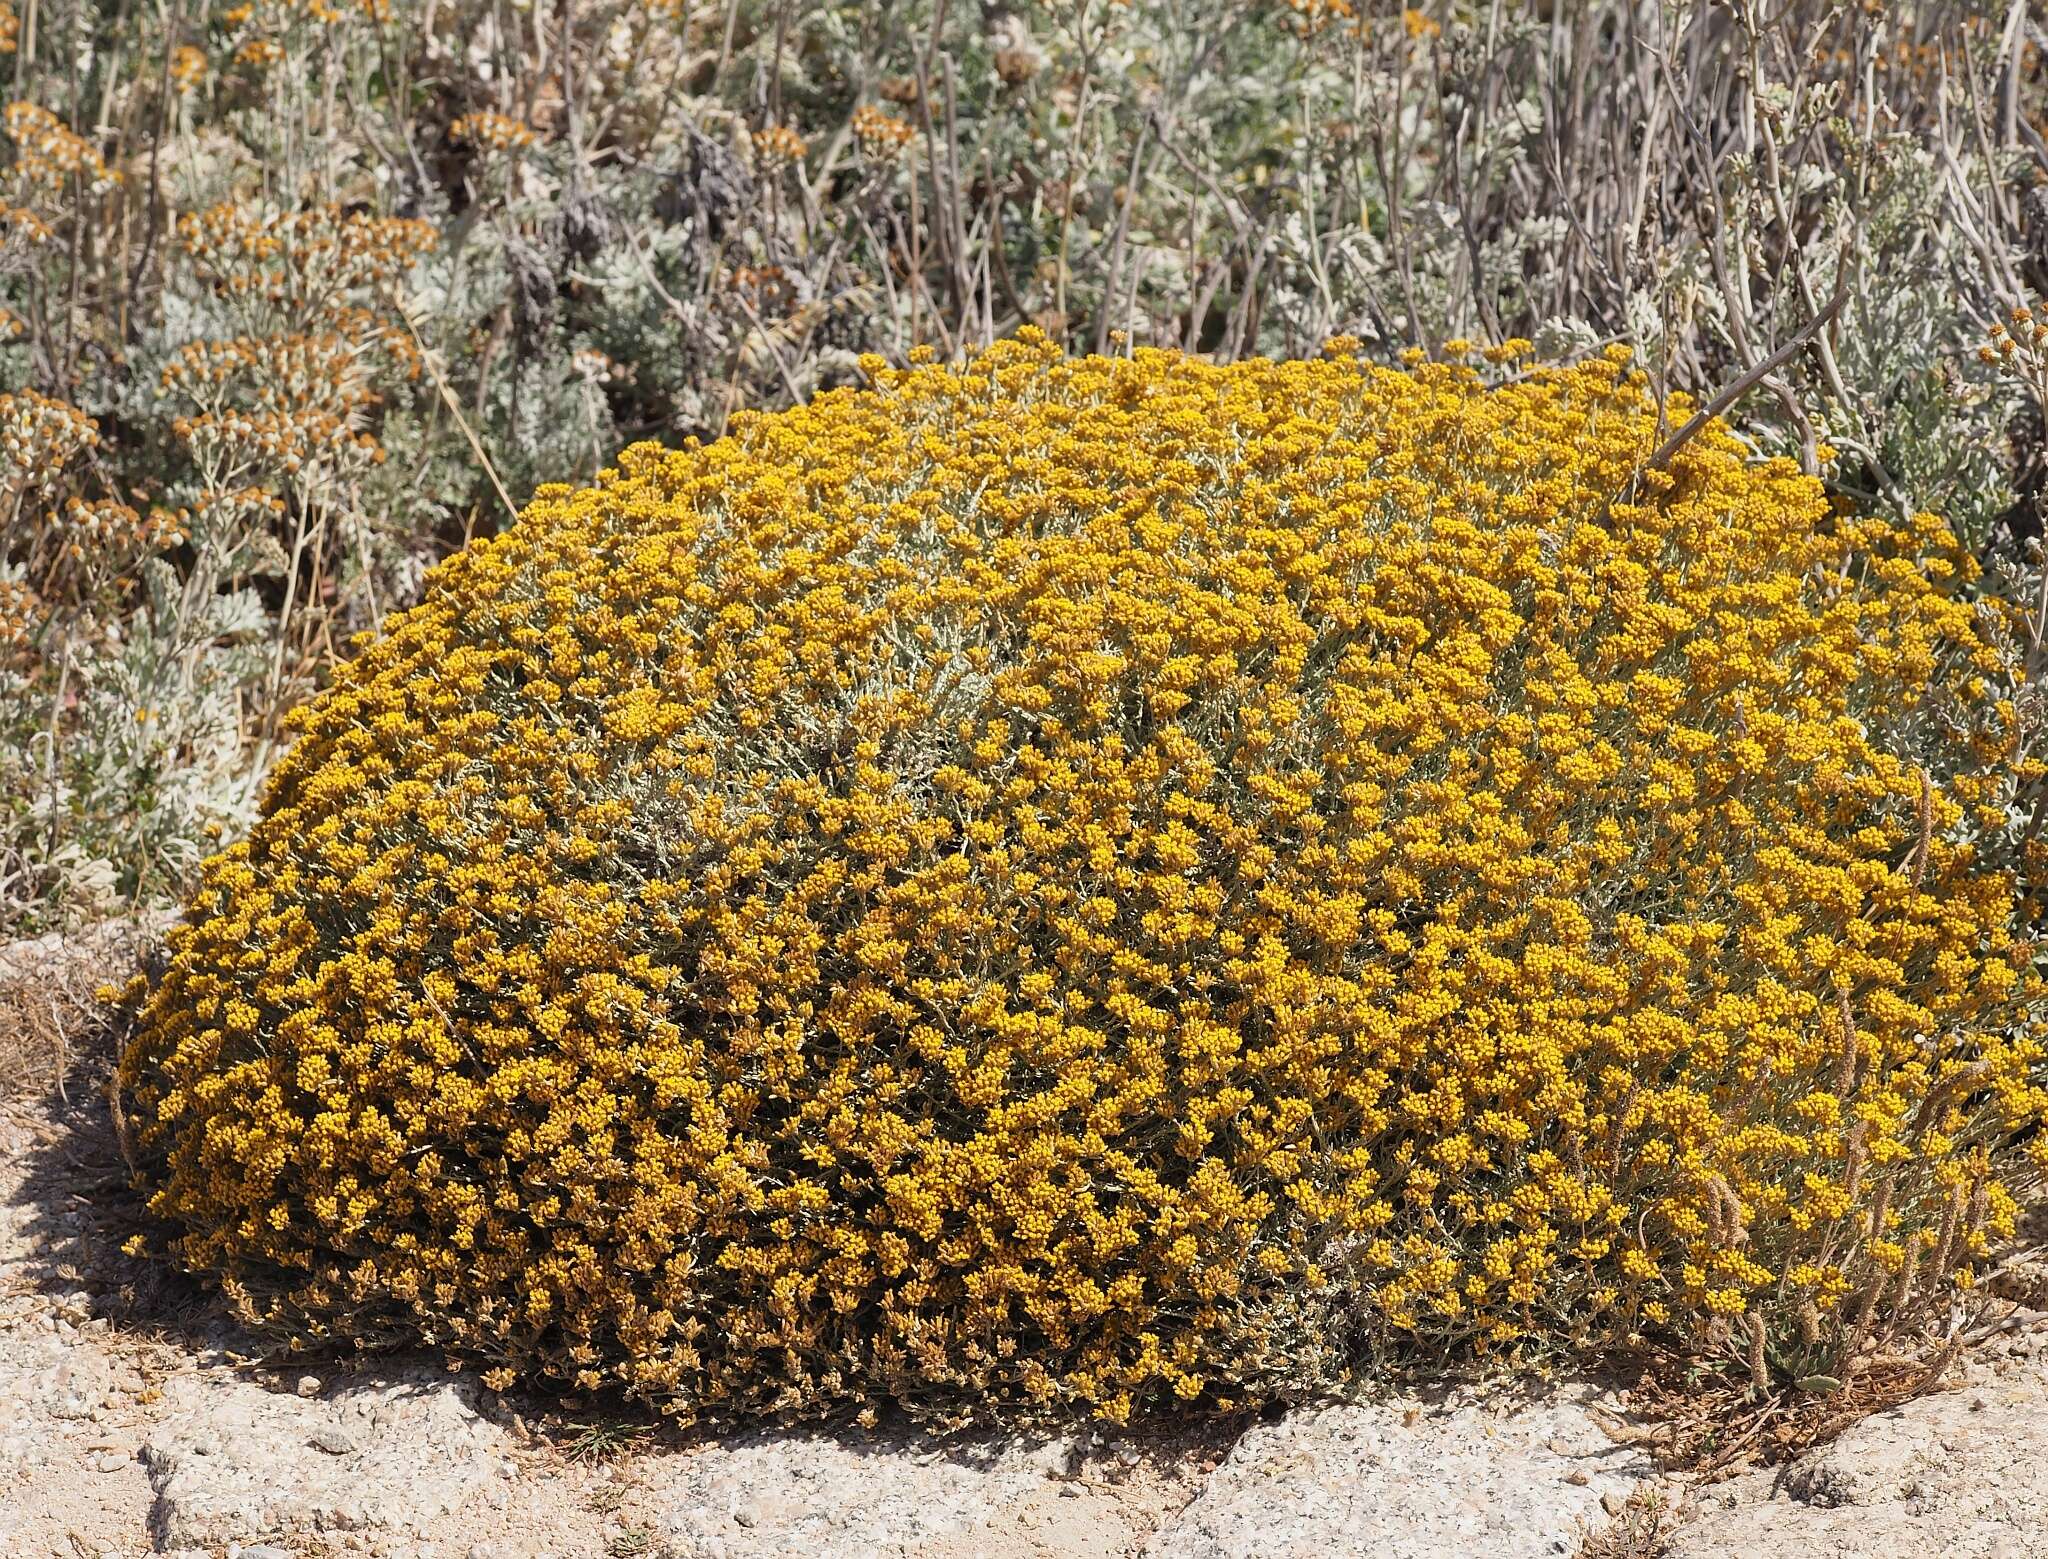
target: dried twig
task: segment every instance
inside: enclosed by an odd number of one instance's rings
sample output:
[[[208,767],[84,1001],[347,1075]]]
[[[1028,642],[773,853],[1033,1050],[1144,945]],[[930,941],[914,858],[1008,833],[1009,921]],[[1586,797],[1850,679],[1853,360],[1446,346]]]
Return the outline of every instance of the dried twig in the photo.
[[[1848,286],[1844,283],[1813,318],[1772,354],[1740,376],[1706,403],[1645,462],[1645,469],[1662,470],[1684,445],[1711,421],[1733,405],[1777,368],[1788,362],[1817,335],[1840,310],[1848,298]]]

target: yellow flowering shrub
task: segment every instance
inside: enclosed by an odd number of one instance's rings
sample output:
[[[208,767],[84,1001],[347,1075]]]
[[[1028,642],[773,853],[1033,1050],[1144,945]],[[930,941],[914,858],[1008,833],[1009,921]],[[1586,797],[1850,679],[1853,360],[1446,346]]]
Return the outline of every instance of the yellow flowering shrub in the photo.
[[[1328,1381],[1388,1344],[1471,1351],[1659,1337],[1793,1375],[1839,1361],[1949,1292],[2015,1215],[2008,1177],[2048,1102],[2030,944],[1979,842],[2007,824],[2012,713],[1984,691],[1998,665],[1957,585],[1970,565],[1939,522],[1854,519],[1786,462],[1754,463],[1718,424],[1648,470],[1663,433],[1641,386],[1611,357],[1491,388],[1468,366],[1068,359],[1031,333],[955,370],[920,364],[677,452],[636,446],[591,489],[543,488],[515,529],[457,555],[305,711],[252,837],[213,860],[120,1068],[129,1134],[179,1257],[298,1338],[423,1339],[515,1375],[626,1387],[678,1410],[792,1411],[893,1400],[1129,1410],[1148,1401],[1244,1402]]]

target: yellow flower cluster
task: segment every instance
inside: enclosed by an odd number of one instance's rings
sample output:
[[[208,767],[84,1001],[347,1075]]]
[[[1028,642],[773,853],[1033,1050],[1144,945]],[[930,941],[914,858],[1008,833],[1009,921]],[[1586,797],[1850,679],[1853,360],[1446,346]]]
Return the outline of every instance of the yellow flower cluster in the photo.
[[[536,136],[531,128],[517,119],[491,111],[479,111],[458,117],[450,124],[449,133],[453,140],[484,150],[504,152],[525,150],[536,144]]]
[[[116,500],[88,501],[73,494],[52,517],[52,523],[62,534],[70,556],[77,562],[92,557],[124,563],[141,554],[168,550],[183,544],[189,536],[180,517],[160,508],[153,508],[146,515]]]
[[[908,122],[864,103],[854,110],[850,122],[850,129],[860,151],[871,159],[886,160],[896,155],[914,139],[915,131]],[[915,102],[915,86],[913,82],[913,98]]]
[[[752,132],[751,143],[762,171],[773,173],[800,162],[807,153],[807,145],[800,133],[786,125],[777,124]]]
[[[96,147],[47,110],[31,102],[15,101],[0,111],[0,131],[14,148],[10,162],[0,180],[0,260],[22,266],[41,265],[32,252],[51,242],[64,217],[78,201],[103,198],[120,186],[120,175],[108,166]],[[11,310],[0,310],[0,335],[11,338],[25,334],[25,325]],[[0,25],[0,43],[8,36]]]
[[[212,861],[120,1066],[132,1144],[179,1257],[302,1338],[416,1336],[514,1375],[623,1386],[686,1413],[925,1401],[1127,1412],[1146,1401],[1247,1402],[1331,1377],[1388,1343],[1498,1352],[1526,1338],[1596,1345],[1644,1334],[1740,1350],[1766,1372],[1846,1355],[1955,1281],[2014,1218],[2001,1170],[2047,1106],[2038,988],[2007,881],[1979,861],[1976,839],[2005,820],[2012,710],[1975,696],[1994,661],[1956,588],[1970,566],[1942,525],[1843,515],[1788,462],[1753,463],[1718,424],[1648,471],[1660,424],[1615,356],[1490,389],[1466,366],[1068,358],[1031,332],[955,370],[921,363],[681,451],[636,446],[591,489],[543,488],[516,528],[464,552],[305,709],[252,837]]]
[[[0,577],[0,667],[8,667],[13,658],[29,647],[43,619],[43,604],[38,594],[21,581]]]
[[[362,291],[382,293],[404,277],[416,261],[439,242],[436,229],[417,219],[380,218],[331,206],[282,213],[252,204],[227,203],[180,217],[177,229],[179,244],[200,274],[224,297],[243,302],[261,302],[291,314],[341,321],[362,314],[347,302]]]
[[[170,79],[175,90],[181,94],[189,93],[197,89],[204,81],[208,65],[207,57],[204,51],[191,44],[184,44],[174,49],[169,66]]]
[[[14,493],[50,482],[73,457],[99,443],[99,422],[66,402],[26,390],[13,394],[0,394],[0,492]]]
[[[86,189],[96,193],[112,187],[120,178],[103,160],[98,150],[48,110],[29,102],[19,101],[8,104],[0,117],[7,138],[16,145],[16,160],[10,172],[14,183],[53,195],[61,194],[76,181]]]
[[[2000,368],[2014,377],[2027,389],[2037,404],[2048,404],[2048,307],[2038,312],[2024,304],[2012,306],[2007,322],[1993,321],[1989,328],[1987,341],[1978,350],[1979,360],[1988,366]]]
[[[1351,0],[1281,0],[1282,21],[1301,36],[1314,36],[1341,26],[1357,30],[1357,10]]]
[[[330,0],[249,0],[220,12],[218,23],[232,35],[243,39],[235,49],[235,61],[262,69],[283,60],[288,52],[280,38],[291,34],[304,23],[316,28],[334,28],[358,19],[381,25],[391,19],[390,0],[343,0],[339,5]]]
[[[379,440],[366,429],[381,401],[377,380],[417,378],[422,366],[419,351],[392,298],[414,263],[438,241],[434,227],[416,220],[375,218],[329,206],[284,213],[254,205],[226,204],[181,218],[177,238],[199,273],[251,328],[244,336],[195,341],[176,351],[160,372],[159,393],[193,408],[172,424],[207,483],[207,501],[231,500],[260,480],[303,490],[359,473],[386,458]]]

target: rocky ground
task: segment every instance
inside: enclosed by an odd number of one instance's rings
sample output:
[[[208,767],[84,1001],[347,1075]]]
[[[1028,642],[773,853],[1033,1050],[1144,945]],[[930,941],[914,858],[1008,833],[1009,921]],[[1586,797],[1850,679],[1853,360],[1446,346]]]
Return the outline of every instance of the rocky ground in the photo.
[[[570,1406],[541,1423],[428,1358],[270,1369],[201,1289],[119,1253],[135,1213],[97,1084],[105,1059],[69,1038],[83,1031],[64,995],[120,963],[118,946],[38,943],[1,950],[0,1081],[0,1555],[81,1559],[159,1554],[236,1559],[362,1554],[443,1559],[753,1559],[757,1556],[1155,1556],[1159,1559],[1287,1559],[1358,1553],[1417,1559],[1752,1559],[1791,1554],[2006,1559],[2048,1555],[2048,1313],[2023,1307],[1957,1371],[1955,1387],[1865,1419],[1824,1449],[1702,1488],[1655,1472],[1624,1394],[1589,1382],[1518,1393],[1473,1388],[1298,1411],[1250,1425],[1140,1435],[994,1436],[937,1442],[908,1430],[774,1431],[695,1437]]]

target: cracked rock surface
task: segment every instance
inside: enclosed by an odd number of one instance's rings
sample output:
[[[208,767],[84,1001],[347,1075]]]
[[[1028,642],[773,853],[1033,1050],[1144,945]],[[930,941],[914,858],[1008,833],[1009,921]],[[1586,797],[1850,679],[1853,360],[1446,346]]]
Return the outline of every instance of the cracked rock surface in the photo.
[[[261,1536],[396,1529],[426,1525],[476,1506],[506,1506],[505,1482],[517,1472],[508,1431],[477,1416],[470,1388],[415,1371],[306,1400],[249,1382],[238,1390],[196,1374],[181,1378],[167,1395],[170,1411],[151,1428],[139,1451],[154,1495],[153,1536],[167,1548],[204,1548]]]

